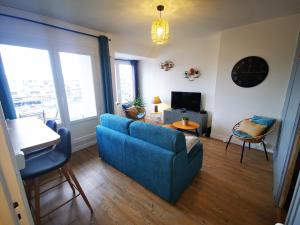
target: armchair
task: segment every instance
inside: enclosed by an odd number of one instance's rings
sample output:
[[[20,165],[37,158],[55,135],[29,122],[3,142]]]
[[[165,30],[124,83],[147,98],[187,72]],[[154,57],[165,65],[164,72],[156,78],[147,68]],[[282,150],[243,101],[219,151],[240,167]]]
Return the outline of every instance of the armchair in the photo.
[[[239,140],[243,142],[242,150],[241,155],[240,162],[242,164],[245,145],[247,142],[249,146],[249,150],[251,147],[251,143],[262,143],[267,161],[269,160],[264,140],[267,135],[271,133],[274,129],[276,120],[272,118],[263,117],[259,116],[253,116],[252,118],[248,118],[241,121],[234,125],[233,129],[232,127],[232,132],[226,145],[226,149],[227,149],[231,141],[232,137],[234,137]],[[240,128],[242,124],[245,121],[250,121],[256,124],[262,125],[266,127],[265,128],[262,132],[257,134],[258,135],[250,135],[249,133],[241,131]]]
[[[135,106],[131,103],[124,103],[126,104],[122,104],[122,109],[126,117],[130,119],[137,120],[144,120],[146,113],[145,108],[143,107],[137,107]]]

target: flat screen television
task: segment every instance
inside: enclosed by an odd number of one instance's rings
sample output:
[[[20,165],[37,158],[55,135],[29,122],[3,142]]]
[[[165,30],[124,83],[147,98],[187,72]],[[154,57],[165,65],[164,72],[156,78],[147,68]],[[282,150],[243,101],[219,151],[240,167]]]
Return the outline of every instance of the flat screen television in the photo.
[[[171,94],[171,107],[174,109],[184,109],[197,112],[200,112],[201,104],[201,93],[195,92],[182,92],[172,91]]]

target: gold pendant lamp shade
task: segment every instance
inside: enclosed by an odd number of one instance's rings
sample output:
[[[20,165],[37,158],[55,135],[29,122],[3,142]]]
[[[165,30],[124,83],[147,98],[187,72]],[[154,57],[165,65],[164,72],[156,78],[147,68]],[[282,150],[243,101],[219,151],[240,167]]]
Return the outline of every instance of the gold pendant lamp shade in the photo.
[[[161,11],[165,10],[163,5],[159,5],[158,4],[157,9],[160,13],[160,18],[153,21],[152,23],[152,27],[151,31],[152,41],[157,44],[164,44],[168,42],[169,38],[169,25],[167,21],[161,18]]]

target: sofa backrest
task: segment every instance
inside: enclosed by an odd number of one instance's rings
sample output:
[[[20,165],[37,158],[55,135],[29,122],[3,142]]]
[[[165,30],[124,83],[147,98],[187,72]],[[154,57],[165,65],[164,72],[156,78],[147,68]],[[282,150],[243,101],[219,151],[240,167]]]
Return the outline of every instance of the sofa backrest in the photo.
[[[100,117],[100,124],[105,127],[109,128],[122,133],[129,135],[129,125],[134,121],[117,115],[109,114],[102,114]]]
[[[183,133],[179,131],[166,128],[149,124],[142,122],[136,121],[129,124],[129,130],[130,136],[131,136],[144,141],[158,146],[165,149],[172,151],[176,153],[186,149],[185,139]]]

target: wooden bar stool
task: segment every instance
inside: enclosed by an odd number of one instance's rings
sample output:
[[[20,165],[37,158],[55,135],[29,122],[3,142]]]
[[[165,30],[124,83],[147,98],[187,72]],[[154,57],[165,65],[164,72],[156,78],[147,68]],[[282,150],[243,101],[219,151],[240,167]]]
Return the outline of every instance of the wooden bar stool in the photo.
[[[93,210],[90,204],[81,187],[68,163],[71,157],[71,139],[70,132],[65,128],[59,128],[58,133],[61,137],[61,142],[55,146],[52,150],[44,153],[32,158],[27,159],[25,162],[25,168],[20,171],[22,178],[25,182],[25,188],[29,203],[32,208],[33,208],[35,221],[37,225],[41,225],[41,218],[45,217],[59,208],[65,205],[72,200],[80,195],[81,195],[86,204],[93,214]],[[65,182],[68,182],[73,192],[73,197],[47,213],[41,216],[40,211],[40,195],[45,192]],[[58,184],[40,193],[40,176],[41,176],[55,170],[60,170],[61,173],[66,179]],[[31,202],[32,197],[31,195],[33,189],[34,195],[34,208]],[[75,189],[79,192],[77,195]]]

